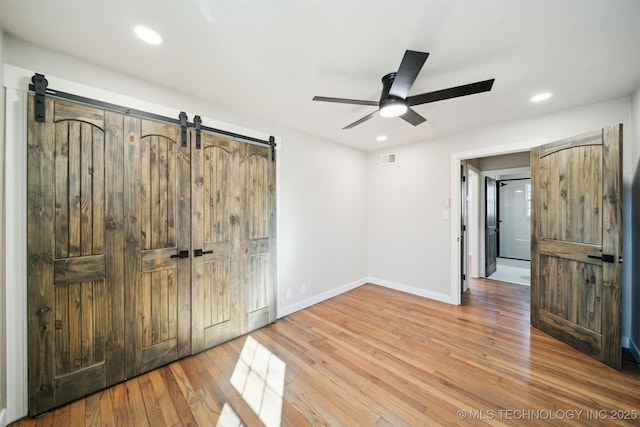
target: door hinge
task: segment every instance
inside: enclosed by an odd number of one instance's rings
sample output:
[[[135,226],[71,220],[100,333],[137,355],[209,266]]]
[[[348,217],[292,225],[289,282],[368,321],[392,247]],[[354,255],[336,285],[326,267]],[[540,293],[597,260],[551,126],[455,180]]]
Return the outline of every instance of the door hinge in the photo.
[[[187,115],[184,111],[179,114],[180,125],[181,127],[181,146],[183,147],[187,147]]]
[[[48,82],[43,74],[36,73],[31,79],[34,85],[33,88],[35,92],[35,103],[34,120],[37,122],[46,122],[45,99],[45,95]]]
[[[466,279],[466,274],[462,274],[462,281],[465,281]]]
[[[196,149],[201,149],[201,118],[199,115],[195,115],[193,120],[195,128],[196,134]]]

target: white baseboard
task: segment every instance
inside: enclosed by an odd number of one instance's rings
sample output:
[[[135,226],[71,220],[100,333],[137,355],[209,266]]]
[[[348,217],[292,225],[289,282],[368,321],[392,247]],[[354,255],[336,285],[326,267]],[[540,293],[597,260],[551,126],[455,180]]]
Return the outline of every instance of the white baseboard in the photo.
[[[457,304],[451,295],[438,293],[407,285],[397,283],[374,277],[368,277],[368,283],[374,284],[396,290],[414,295],[423,297],[451,304]]]
[[[632,339],[628,339],[628,345],[626,346],[630,351],[633,357],[636,362],[640,363],[640,350],[639,343],[635,343]]]
[[[0,427],[4,427],[7,425],[6,416],[6,410],[4,407],[1,411],[0,409]]]
[[[280,318],[295,312],[319,303],[368,283],[368,278],[365,277],[331,290],[293,304],[278,308],[278,318]]]
[[[365,277],[355,281],[296,303],[279,308],[278,313],[278,318],[280,318],[324,301],[368,283],[396,290],[414,295],[423,297],[451,304],[455,304],[452,297],[446,294],[442,294],[389,281],[382,279],[371,277]]]

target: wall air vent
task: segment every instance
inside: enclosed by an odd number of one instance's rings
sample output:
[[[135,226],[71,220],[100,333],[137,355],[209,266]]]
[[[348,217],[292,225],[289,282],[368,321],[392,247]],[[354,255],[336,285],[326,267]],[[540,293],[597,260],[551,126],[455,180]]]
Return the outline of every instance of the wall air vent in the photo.
[[[380,161],[380,165],[383,166],[391,165],[396,163],[397,161],[397,157],[395,153],[389,153],[381,155]]]

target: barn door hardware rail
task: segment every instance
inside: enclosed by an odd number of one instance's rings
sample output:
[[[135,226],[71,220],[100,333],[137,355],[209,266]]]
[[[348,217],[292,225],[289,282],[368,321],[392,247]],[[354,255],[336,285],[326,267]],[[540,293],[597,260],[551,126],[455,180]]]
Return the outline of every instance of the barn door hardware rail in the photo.
[[[29,84],[29,90],[35,92],[35,99],[36,103],[35,110],[35,121],[40,122],[45,122],[45,108],[44,97],[47,95],[78,102],[88,105],[96,106],[116,112],[178,125],[182,127],[182,146],[186,148],[186,129],[193,126],[196,130],[196,144],[198,141],[198,130],[210,132],[242,140],[248,142],[270,146],[272,149],[272,161],[275,161],[275,147],[276,149],[275,137],[270,136],[268,141],[236,133],[202,125],[201,116],[194,116],[194,123],[188,122],[187,117],[185,112],[181,112],[177,119],[148,112],[129,108],[123,106],[102,101],[48,88],[48,82],[43,74],[35,73],[31,80],[33,84]]]
[[[32,78],[33,84],[29,84],[29,90],[34,91],[38,96],[38,91],[36,85],[36,80],[42,78],[44,81],[45,86],[42,99],[44,100],[44,96],[47,95],[77,102],[106,109],[112,111],[128,115],[132,115],[143,118],[148,118],[154,120],[180,125],[181,124],[180,119],[173,118],[139,110],[133,109],[119,105],[81,96],[53,89],[47,88],[47,82],[44,75],[36,73]],[[36,121],[38,121],[37,112],[36,113]],[[43,120],[44,122],[44,112],[43,114]],[[44,101],[43,103],[43,110],[44,108]]]

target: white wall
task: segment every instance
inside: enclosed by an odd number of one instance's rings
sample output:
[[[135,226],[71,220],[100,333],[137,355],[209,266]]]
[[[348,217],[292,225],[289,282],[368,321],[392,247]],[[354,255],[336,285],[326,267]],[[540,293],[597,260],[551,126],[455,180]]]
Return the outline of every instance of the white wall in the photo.
[[[507,152],[512,147],[524,148],[578,134],[616,123],[623,123],[623,153],[631,153],[631,105],[628,97],[539,117],[482,128],[439,139],[396,148],[398,162],[395,166],[378,167],[379,156],[389,150],[369,153],[369,276],[424,296],[432,294],[445,301],[457,302],[457,280],[453,275],[459,270],[455,226],[458,214],[457,182],[452,185],[452,177],[457,177],[457,172],[451,170],[452,158],[472,158]],[[634,170],[631,156],[626,155],[623,160],[623,257],[631,260],[631,241],[629,233],[631,228],[631,184]],[[623,264],[623,344],[629,345],[631,315],[631,261]],[[450,220],[441,219],[449,195],[452,194]]]
[[[4,228],[5,224],[4,218],[5,206],[4,185],[5,187],[5,173],[4,162],[5,164],[4,131],[5,124],[4,117],[4,65],[4,32],[0,26],[0,427],[6,425],[6,408],[7,404],[6,387],[6,317],[5,270],[5,232]]]
[[[631,140],[632,148],[629,153],[632,159],[633,177],[632,185],[633,203],[633,213],[632,215],[635,220],[632,224],[631,237],[633,244],[632,255],[625,257],[624,262],[632,271],[632,284],[633,290],[632,301],[632,313],[630,339],[630,343],[629,347],[634,355],[635,360],[640,362],[640,264],[638,260],[640,256],[640,223],[637,218],[640,218],[640,87],[631,98],[631,113],[632,117]]]
[[[395,164],[380,167],[380,155],[391,150],[373,153],[369,155],[369,215],[368,268],[371,281],[444,301],[449,301],[449,222],[442,219],[442,211],[446,209],[450,195],[449,182],[449,146],[436,142],[403,146],[393,150],[397,155]]]
[[[250,132],[278,136],[277,184],[278,188],[278,219],[279,317],[364,283],[367,277],[367,221],[366,184],[367,153],[316,138],[299,131],[260,118],[229,110],[213,101],[199,99],[194,95],[156,86],[85,62],[79,59],[55,52],[6,36],[5,45],[7,69],[18,76],[5,75],[4,81],[12,80],[13,95],[22,93],[34,71],[46,75],[51,89],[70,91],[57,85],[72,87],[73,93],[135,108],[175,117],[180,110],[186,111],[191,120],[194,114],[201,114],[204,124],[241,133]],[[22,296],[25,285],[21,277],[9,281],[14,301],[7,301],[10,311],[23,304]],[[7,130],[18,132],[19,122],[22,101],[8,102],[7,116],[18,117],[7,125]],[[15,355],[21,345],[9,343],[15,365],[26,359],[24,354]],[[23,174],[25,161],[19,152],[14,154],[17,170],[14,175]],[[26,414],[26,406],[11,405],[18,410],[10,413],[10,422]],[[20,228],[16,224],[26,213],[7,219],[7,227]],[[7,263],[17,264],[16,257],[25,255],[16,251],[7,253]],[[22,392],[19,382],[9,390],[15,400]],[[19,376],[21,369],[8,365],[9,373]],[[20,183],[20,176],[7,177],[16,185]],[[22,314],[11,320],[17,325],[21,322]],[[305,293],[300,292],[302,283],[307,288]],[[26,388],[26,377],[21,384]],[[289,288],[292,297],[286,297]],[[21,72],[28,69],[31,74]]]

